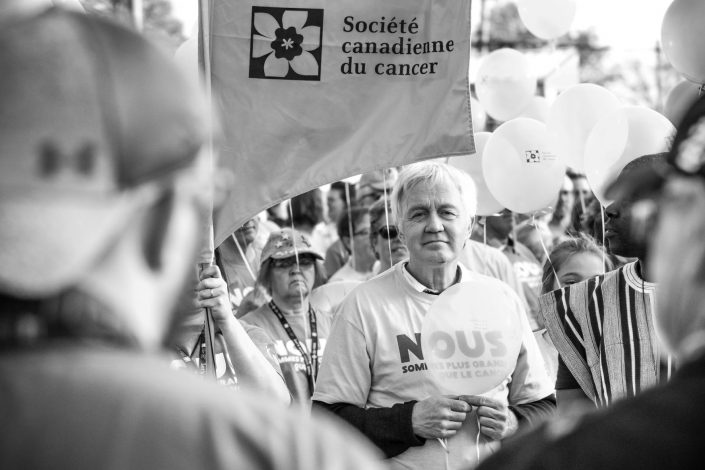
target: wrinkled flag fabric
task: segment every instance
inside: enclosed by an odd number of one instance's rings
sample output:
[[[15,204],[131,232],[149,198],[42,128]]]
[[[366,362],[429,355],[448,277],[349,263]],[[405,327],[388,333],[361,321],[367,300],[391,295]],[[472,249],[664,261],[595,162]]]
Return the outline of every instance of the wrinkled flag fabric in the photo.
[[[211,0],[211,71],[213,98],[221,116],[224,141],[220,147],[220,161],[235,172],[235,184],[229,199],[215,219],[215,240],[216,246],[246,220],[267,207],[321,185],[366,172],[432,158],[468,154],[474,152],[468,77],[470,46],[470,0],[278,0]]]

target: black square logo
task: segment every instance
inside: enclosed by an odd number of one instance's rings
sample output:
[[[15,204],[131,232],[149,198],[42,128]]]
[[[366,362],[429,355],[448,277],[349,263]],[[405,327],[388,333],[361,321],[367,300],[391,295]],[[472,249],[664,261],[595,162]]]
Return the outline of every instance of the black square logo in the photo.
[[[540,163],[541,161],[541,156],[539,150],[526,150],[525,152],[526,162],[529,163]]]
[[[249,74],[250,78],[320,81],[321,69],[323,9],[282,8],[253,6],[252,13]]]

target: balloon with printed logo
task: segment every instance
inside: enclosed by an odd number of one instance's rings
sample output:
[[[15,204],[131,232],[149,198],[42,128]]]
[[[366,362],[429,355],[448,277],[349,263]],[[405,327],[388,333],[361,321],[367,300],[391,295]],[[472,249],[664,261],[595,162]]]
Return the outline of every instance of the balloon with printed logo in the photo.
[[[562,158],[566,165],[579,172],[584,171],[584,161],[585,143],[589,134],[597,122],[604,117],[617,110],[621,105],[619,99],[608,90],[600,86],[588,83],[583,83],[571,87],[562,92],[555,100],[550,109],[546,124],[553,150]]]
[[[472,178],[475,183],[477,191],[477,210],[476,215],[481,216],[486,216],[494,214],[505,208],[496,200],[487,187],[482,170],[482,157],[486,144],[492,134],[488,132],[476,132],[474,136],[476,152],[474,154],[448,158],[448,164],[467,172]]]
[[[485,130],[487,117],[484,109],[477,99],[470,97],[471,106],[472,126],[473,132],[477,133]]]
[[[604,193],[606,186],[612,182],[629,162],[643,155],[665,152],[669,149],[676,128],[666,117],[651,109],[640,106],[625,106],[610,114],[599,121],[592,130],[586,142],[585,153],[585,172],[589,183],[595,195],[604,207],[613,202],[606,198]]]
[[[562,160],[552,151],[545,125],[533,119],[525,118],[516,118],[501,125],[493,132],[484,149],[482,168],[486,183],[490,191],[500,204],[514,212],[529,213],[543,209],[552,204],[563,183],[566,167]]]
[[[700,86],[687,80],[684,80],[674,87],[667,96],[664,108],[664,115],[677,127],[687,110],[696,102],[700,95]]]
[[[689,80],[699,84],[705,83],[705,56],[702,52],[705,48],[705,35],[702,34],[703,22],[705,18],[705,3],[701,0],[674,0],[668,8],[664,16],[661,29],[661,46],[666,57],[673,67]]]
[[[522,337],[523,312],[520,300],[510,288],[499,281],[490,278],[469,282],[461,282],[447,289],[436,298],[423,320],[421,339],[424,361],[441,393],[457,395],[479,395],[490,391],[505,381],[512,373],[515,368],[521,347]]]
[[[529,104],[535,92],[537,80],[529,61],[524,55],[513,49],[504,48],[494,51],[484,58],[477,72],[475,83],[475,89],[478,99],[487,113],[495,119],[501,121],[506,121],[518,116]]]
[[[518,117],[522,117],[534,119],[546,124],[550,107],[546,98],[542,96],[534,96],[529,103],[529,105],[522,111]]]
[[[540,38],[548,40],[554,39],[567,33],[570,29],[576,14],[576,0],[516,0],[519,15],[526,28],[534,35]]]

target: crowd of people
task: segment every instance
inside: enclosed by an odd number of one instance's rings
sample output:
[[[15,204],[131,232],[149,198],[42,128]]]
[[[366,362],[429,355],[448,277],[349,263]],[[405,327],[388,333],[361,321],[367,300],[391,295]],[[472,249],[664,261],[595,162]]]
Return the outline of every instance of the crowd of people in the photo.
[[[583,175],[569,170],[552,209],[540,214],[499,213],[478,218],[476,185],[468,174],[438,159],[364,173],[357,183],[342,181],[291,198],[285,211],[266,211],[250,218],[214,251],[215,264],[197,267],[196,254],[210,202],[205,196],[225,189],[206,158],[211,129],[205,99],[165,55],[136,33],[103,19],[55,8],[3,18],[0,27],[0,406],[0,468],[326,468],[462,469],[681,468],[699,461],[699,437],[705,415],[705,301],[702,297],[705,259],[705,97],[685,115],[668,153],[642,156],[627,164],[606,192],[613,202],[602,209]],[[448,394],[425,364],[421,336],[425,315],[449,287],[480,283],[511,306],[506,315],[519,319],[519,346],[509,374],[484,394]]]

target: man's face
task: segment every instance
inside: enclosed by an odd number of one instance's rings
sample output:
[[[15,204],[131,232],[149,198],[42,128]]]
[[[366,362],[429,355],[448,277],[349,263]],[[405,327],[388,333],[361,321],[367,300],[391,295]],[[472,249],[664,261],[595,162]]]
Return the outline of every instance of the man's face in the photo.
[[[309,256],[303,255],[299,257],[299,264],[297,264],[294,256],[288,258],[271,260],[272,265],[270,275],[272,295],[275,299],[284,300],[297,300],[300,296],[307,297],[313,287],[315,276],[315,259]]]
[[[259,218],[252,218],[246,222],[243,226],[236,230],[234,234],[238,242],[243,248],[250,245],[255,239],[257,234],[259,223]]]
[[[634,230],[634,223],[632,215],[633,202],[627,198],[615,201],[608,206],[605,211],[606,220],[604,225],[606,244],[610,252],[618,256],[643,258],[646,250],[646,243],[643,235]]]
[[[370,235],[373,249],[381,263],[382,271],[387,269],[410,256],[407,248],[399,237],[398,227],[390,219],[390,226],[383,221],[378,227],[376,231]]]
[[[401,205],[402,216],[399,221],[402,231],[402,240],[408,248],[411,262],[428,265],[444,264],[456,260],[461,252],[470,233],[471,219],[463,203],[460,192],[453,184],[444,181],[432,186],[421,182],[410,190]]]
[[[345,195],[339,190],[335,189],[331,189],[327,195],[327,202],[329,221],[337,222],[346,209],[345,199]]]
[[[485,223],[488,230],[495,236],[501,240],[506,240],[513,231],[515,224],[515,218],[513,212],[508,209],[504,209],[499,215],[493,216],[488,216]]]

